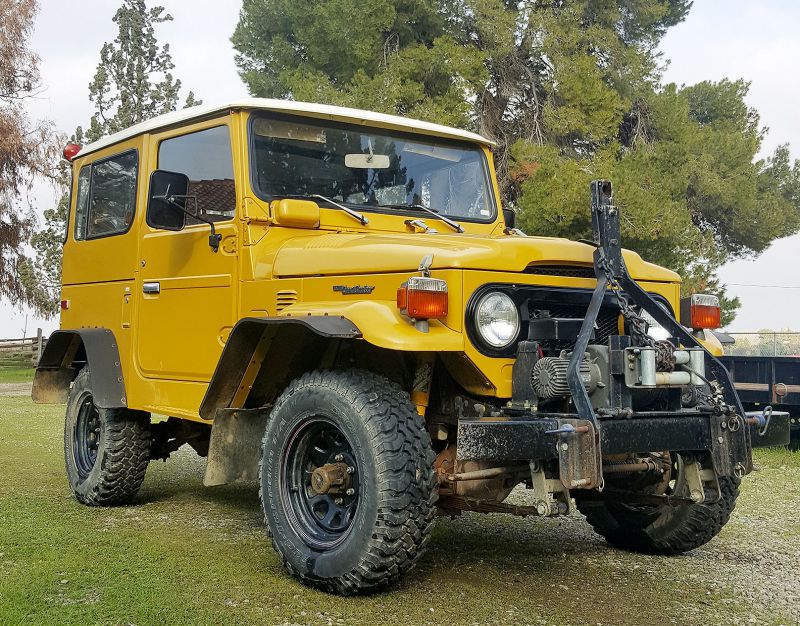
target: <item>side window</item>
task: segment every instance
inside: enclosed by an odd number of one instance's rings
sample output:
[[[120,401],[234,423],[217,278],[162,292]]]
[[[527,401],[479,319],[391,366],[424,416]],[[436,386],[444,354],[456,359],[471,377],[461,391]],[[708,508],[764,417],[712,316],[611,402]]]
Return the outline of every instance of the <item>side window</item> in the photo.
[[[196,209],[192,199],[187,204],[187,209],[214,221],[222,221],[234,217],[236,199],[230,134],[227,126],[220,126],[161,141],[159,146],[158,165],[159,169],[188,175],[189,181],[188,195],[196,198]],[[187,217],[187,223],[198,223],[193,218]]]
[[[81,240],[86,238],[86,228],[88,209],[89,192],[91,171],[91,166],[88,165],[81,168],[78,178],[77,192],[75,196],[75,213],[74,236],[75,240]]]
[[[82,169],[79,176],[76,204],[75,239],[82,240],[97,238],[123,233],[127,231],[132,223],[135,210],[138,155],[134,150],[95,163]]]

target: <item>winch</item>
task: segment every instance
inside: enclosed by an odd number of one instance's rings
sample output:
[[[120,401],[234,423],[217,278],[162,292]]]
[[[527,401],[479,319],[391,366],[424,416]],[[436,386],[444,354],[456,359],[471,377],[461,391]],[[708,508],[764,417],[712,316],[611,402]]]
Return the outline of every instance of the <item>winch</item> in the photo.
[[[565,351],[559,357],[543,357],[536,362],[531,373],[531,384],[539,398],[551,398],[568,396],[570,392],[567,374],[570,358]],[[592,393],[601,382],[601,371],[598,365],[586,359],[581,363],[579,375],[588,393]]]

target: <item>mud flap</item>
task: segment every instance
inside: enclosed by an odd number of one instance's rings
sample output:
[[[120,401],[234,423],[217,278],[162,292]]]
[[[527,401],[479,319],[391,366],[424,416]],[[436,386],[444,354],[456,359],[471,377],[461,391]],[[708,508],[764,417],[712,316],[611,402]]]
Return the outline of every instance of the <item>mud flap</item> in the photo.
[[[204,479],[204,486],[216,486],[238,481],[258,481],[258,469],[264,432],[269,413],[269,407],[255,409],[218,410],[213,422],[209,447],[208,461]]]

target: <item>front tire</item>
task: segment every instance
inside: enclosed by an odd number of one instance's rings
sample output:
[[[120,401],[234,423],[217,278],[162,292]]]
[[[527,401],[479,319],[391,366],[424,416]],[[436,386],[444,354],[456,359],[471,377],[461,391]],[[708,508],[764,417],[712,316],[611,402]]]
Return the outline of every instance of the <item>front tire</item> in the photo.
[[[578,507],[594,530],[614,546],[631,551],[660,555],[674,555],[686,553],[705,544],[718,534],[729,519],[738,496],[740,480],[735,477],[719,477],[720,497],[718,501],[676,505],[635,505],[607,497],[602,500],[576,500]],[[673,465],[673,486],[669,488],[671,495],[687,498],[689,492],[680,469],[682,462],[678,455],[678,462]]]
[[[407,395],[398,385],[368,371],[313,371],[292,382],[276,402],[265,430],[260,468],[260,499],[269,534],[286,570],[306,585],[341,595],[372,592],[394,583],[416,564],[428,542],[436,511],[437,485],[433,468],[434,456],[425,424]]]
[[[89,366],[83,368],[74,381],[69,392],[65,422],[64,443],[66,470],[71,489],[79,502],[92,506],[109,506],[127,503],[136,495],[143,481],[150,457],[151,438],[149,413],[124,409],[101,409],[94,405]]]

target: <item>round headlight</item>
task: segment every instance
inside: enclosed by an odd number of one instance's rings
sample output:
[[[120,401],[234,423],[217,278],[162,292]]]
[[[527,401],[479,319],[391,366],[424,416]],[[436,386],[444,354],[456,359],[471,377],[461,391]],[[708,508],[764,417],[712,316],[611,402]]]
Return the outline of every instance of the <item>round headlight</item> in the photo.
[[[662,341],[670,338],[671,333],[662,326],[646,311],[642,310],[641,315],[646,321],[648,324],[648,329],[647,333],[649,336],[657,341]],[[657,300],[656,303],[666,312],[670,315],[673,313],[662,302]]]
[[[517,337],[520,327],[520,320],[518,308],[510,297],[504,293],[498,292],[491,292],[481,297],[477,304],[475,316],[476,329],[482,340],[488,345],[494,348],[503,348],[511,344]]]

